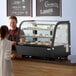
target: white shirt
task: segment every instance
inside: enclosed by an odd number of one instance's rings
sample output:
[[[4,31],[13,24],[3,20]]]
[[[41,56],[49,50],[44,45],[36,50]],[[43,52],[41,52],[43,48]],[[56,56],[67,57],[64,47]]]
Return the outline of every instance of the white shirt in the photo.
[[[12,76],[11,63],[11,55],[10,57],[11,53],[12,45],[11,41],[10,41],[5,38],[6,39],[0,40],[0,76]]]

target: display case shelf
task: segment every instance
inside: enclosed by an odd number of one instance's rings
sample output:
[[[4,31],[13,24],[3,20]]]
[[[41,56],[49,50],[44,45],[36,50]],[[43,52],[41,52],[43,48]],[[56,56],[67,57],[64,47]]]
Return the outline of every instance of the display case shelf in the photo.
[[[36,35],[32,34],[34,35],[21,35],[24,37],[28,37],[39,38],[52,38],[52,36],[47,36],[49,35],[42,36]]]

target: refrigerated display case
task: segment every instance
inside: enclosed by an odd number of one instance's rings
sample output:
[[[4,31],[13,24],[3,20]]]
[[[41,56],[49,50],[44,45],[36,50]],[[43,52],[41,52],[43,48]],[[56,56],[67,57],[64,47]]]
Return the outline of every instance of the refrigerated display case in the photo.
[[[24,34],[22,37],[25,39],[23,41],[19,41],[17,45],[16,46],[16,47],[18,54],[22,55],[31,56],[37,57],[48,58],[68,58],[66,57],[70,54],[71,50],[71,49],[70,45],[71,47],[70,38],[70,22],[68,21],[55,21],[39,20],[25,20],[21,22],[19,26],[19,29],[23,30]],[[19,32],[19,36],[20,38],[20,34]]]

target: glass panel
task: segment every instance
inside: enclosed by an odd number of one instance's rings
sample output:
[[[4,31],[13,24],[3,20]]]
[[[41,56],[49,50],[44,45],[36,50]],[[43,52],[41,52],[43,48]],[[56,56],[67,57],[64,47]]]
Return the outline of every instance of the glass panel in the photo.
[[[56,30],[55,40],[54,43],[55,41],[54,45],[61,45],[68,44],[68,25],[66,24],[62,24],[58,25],[58,26]]]

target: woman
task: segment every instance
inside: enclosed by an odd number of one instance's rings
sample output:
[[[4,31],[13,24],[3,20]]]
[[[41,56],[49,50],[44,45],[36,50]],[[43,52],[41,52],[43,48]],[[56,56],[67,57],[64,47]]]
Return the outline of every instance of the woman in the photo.
[[[6,25],[2,25],[0,29],[0,76],[13,76],[11,64],[11,55],[10,57],[11,53],[12,45],[11,41],[10,41],[7,39],[8,35],[8,27]]]

